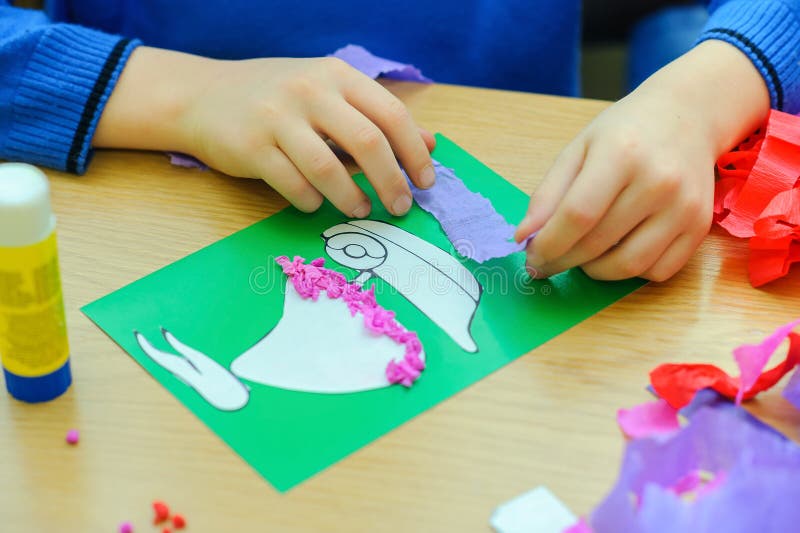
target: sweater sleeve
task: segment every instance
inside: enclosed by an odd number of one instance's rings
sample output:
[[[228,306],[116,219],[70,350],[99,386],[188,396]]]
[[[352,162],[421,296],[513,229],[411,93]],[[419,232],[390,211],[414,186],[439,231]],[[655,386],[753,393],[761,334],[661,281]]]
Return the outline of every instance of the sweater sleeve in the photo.
[[[748,56],[763,77],[769,90],[772,107],[792,113],[800,113],[800,0],[714,0],[709,3],[709,19],[697,42],[713,39],[725,41],[735,46]]]
[[[0,158],[31,163],[76,173],[84,173],[92,154],[91,141],[103,109],[130,54],[139,42],[107,34],[76,25],[51,22],[42,11],[10,7],[6,1],[0,0]]]

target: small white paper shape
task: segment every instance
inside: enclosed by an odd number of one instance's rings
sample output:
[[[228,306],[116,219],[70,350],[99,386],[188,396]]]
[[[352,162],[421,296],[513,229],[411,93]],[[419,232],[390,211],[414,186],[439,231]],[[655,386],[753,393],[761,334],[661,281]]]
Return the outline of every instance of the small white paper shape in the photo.
[[[577,519],[563,503],[544,486],[539,486],[497,507],[490,519],[490,524],[497,533],[559,533],[576,523]]]

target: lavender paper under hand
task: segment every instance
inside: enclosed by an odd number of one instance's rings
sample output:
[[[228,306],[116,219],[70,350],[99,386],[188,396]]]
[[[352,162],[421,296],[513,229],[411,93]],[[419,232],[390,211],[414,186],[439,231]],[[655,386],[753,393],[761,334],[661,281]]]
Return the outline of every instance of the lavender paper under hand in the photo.
[[[361,46],[350,44],[335,51],[331,56],[339,58],[364,74],[374,79],[383,76],[387,78],[404,81],[412,81],[424,83],[432,83],[432,80],[424,76],[419,69],[409,64],[405,64],[376,56]]]

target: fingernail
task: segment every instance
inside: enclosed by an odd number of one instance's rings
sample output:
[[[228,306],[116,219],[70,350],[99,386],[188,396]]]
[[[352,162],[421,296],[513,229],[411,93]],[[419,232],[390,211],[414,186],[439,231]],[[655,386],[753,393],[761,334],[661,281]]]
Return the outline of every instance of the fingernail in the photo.
[[[527,213],[523,218],[518,225],[518,227],[522,227],[529,223],[532,218],[531,214]]]
[[[527,263],[533,267],[537,267],[541,266],[544,262],[543,258],[537,251],[534,244],[533,250],[529,250],[527,254]]]
[[[420,180],[422,187],[427,188],[432,187],[435,183],[436,176],[435,171],[432,165],[428,165],[421,171],[420,176]]]
[[[371,205],[368,200],[357,207],[352,213],[352,218],[364,218],[369,214],[371,209]]]
[[[393,213],[396,215],[403,215],[407,213],[411,206],[412,202],[411,198],[408,194],[403,194],[395,200],[392,206]]]
[[[530,265],[526,265],[526,269],[529,275],[532,279],[543,279],[547,277],[543,272],[541,272],[534,267]]]

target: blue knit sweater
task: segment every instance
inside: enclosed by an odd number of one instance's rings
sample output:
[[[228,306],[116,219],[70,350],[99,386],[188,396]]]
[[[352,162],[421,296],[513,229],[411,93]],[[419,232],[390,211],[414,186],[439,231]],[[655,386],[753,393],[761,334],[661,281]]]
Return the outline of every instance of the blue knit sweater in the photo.
[[[194,0],[52,0],[44,12],[10,7],[7,0],[0,0],[0,158],[23,161],[82,174],[91,158],[91,140],[105,104],[131,51],[140,43],[220,58],[239,58],[277,56],[302,57],[325,55],[348,43],[361,44],[378,55],[415,64],[435,80],[443,82],[570,95],[577,94],[579,50],[580,0],[410,0],[388,3],[371,0],[304,0],[271,0],[265,3],[240,0],[198,2]],[[711,17],[700,39],[722,39],[741,49],[761,72],[769,88],[773,106],[793,112],[800,110],[800,0],[722,0],[710,2]]]

